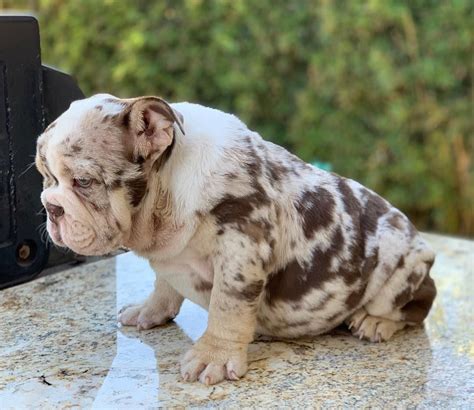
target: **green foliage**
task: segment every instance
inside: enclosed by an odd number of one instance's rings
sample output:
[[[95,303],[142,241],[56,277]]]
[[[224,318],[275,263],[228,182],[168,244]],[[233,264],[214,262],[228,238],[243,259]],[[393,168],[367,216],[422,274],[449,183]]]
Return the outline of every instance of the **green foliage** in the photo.
[[[470,0],[435,1],[431,0],[374,0],[345,2],[334,0],[178,0],[158,1],[36,0],[35,4],[41,27],[43,60],[75,75],[86,94],[104,91],[123,96],[158,94],[172,101],[195,101],[235,113],[265,137],[285,146],[307,160],[329,162],[335,172],[357,179],[377,191],[403,210],[423,229],[473,235],[474,231],[472,168],[473,140],[472,73],[472,4]]]

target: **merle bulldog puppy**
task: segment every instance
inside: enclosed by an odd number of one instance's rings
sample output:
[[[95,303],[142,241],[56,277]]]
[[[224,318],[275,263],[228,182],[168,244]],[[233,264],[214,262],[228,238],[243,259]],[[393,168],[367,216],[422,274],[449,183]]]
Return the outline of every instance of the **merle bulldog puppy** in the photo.
[[[74,103],[38,138],[36,164],[45,181],[41,198],[48,214],[47,229],[54,243],[85,255],[101,255],[125,247],[148,259],[156,274],[155,289],[143,303],[123,308],[118,320],[123,325],[146,329],[163,324],[177,315],[185,297],[209,310],[207,331],[183,357],[180,370],[184,380],[214,384],[224,379],[237,380],[247,372],[247,347],[256,334],[287,338],[321,334],[345,322],[355,336],[375,342],[385,341],[404,326],[420,324],[427,315],[436,293],[429,271],[434,261],[433,252],[404,214],[369,189],[356,182],[311,166],[277,145],[264,140],[233,115],[192,103],[169,104],[157,96],[126,99],[101,94]]]

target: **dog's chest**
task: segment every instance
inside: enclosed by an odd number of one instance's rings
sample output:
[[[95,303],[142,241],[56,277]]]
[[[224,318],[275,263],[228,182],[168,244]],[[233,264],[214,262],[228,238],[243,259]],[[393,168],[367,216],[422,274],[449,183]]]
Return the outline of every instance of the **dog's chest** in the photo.
[[[214,275],[212,264],[209,257],[197,255],[194,251],[185,250],[182,254],[170,261],[164,262],[151,262],[152,266],[157,273],[161,276],[181,295],[208,310]]]

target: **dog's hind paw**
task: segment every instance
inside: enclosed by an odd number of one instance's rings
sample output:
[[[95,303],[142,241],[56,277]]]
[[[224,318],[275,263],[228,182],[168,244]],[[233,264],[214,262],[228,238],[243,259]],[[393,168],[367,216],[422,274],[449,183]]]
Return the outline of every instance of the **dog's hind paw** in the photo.
[[[353,335],[360,339],[364,339],[373,342],[381,342],[389,340],[395,332],[405,327],[406,323],[402,322],[398,322],[383,318],[369,315],[362,307],[352,315],[346,322]]]

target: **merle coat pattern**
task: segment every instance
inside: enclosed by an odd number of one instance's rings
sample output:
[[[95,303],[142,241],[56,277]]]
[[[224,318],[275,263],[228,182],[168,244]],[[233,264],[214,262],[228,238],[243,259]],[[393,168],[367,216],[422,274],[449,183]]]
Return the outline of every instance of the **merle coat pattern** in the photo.
[[[375,193],[356,182],[311,166],[282,148],[263,139],[234,116],[199,105],[187,103],[170,104],[156,97],[124,99],[101,94],[75,103],[38,139],[36,164],[44,179],[43,202],[49,214],[48,230],[54,242],[84,254],[103,254],[124,246],[148,259],[157,276],[154,290],[144,303],[123,308],[119,316],[119,323],[145,329],[165,323],[177,315],[185,297],[209,310],[208,329],[182,360],[181,371],[184,380],[214,384],[224,379],[237,380],[247,371],[247,346],[256,333],[286,338],[321,334],[345,322],[356,336],[373,341],[386,341],[403,326],[420,324],[428,313],[436,293],[429,271],[435,256],[405,215]]]

